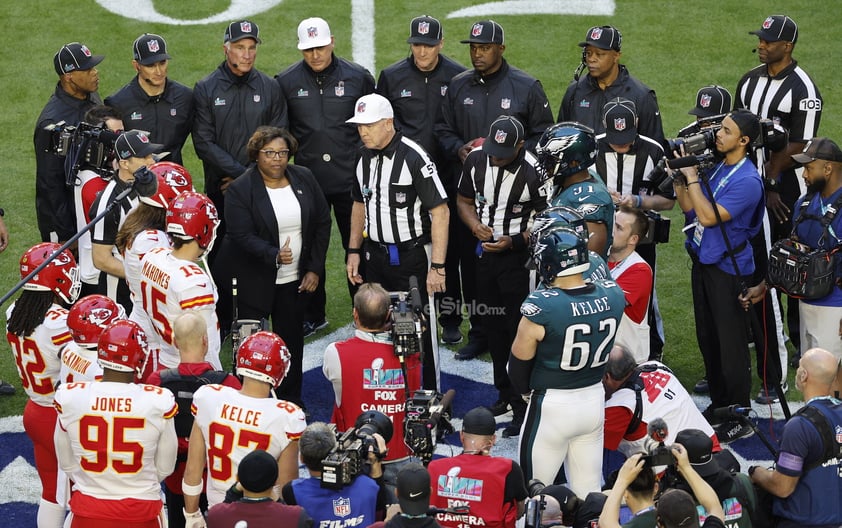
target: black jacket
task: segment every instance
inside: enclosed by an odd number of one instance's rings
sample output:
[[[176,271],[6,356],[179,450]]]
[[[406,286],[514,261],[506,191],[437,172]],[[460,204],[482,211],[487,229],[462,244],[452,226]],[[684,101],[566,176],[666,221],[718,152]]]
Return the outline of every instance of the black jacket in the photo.
[[[433,129],[435,122],[440,118],[442,103],[445,99],[451,79],[456,75],[465,71],[465,67],[444,55],[439,55],[439,60],[433,71],[425,72],[418,69],[412,56],[397,62],[381,71],[377,83],[376,92],[390,100],[394,110],[396,127],[407,137],[419,143],[437,164],[441,161],[440,148]]]
[[[228,187],[225,197],[225,218],[228,229],[214,263],[214,274],[221,290],[230,290],[231,278],[238,277],[238,294],[251,306],[269,313],[272,306],[272,294],[277,273],[276,259],[280,248],[277,221],[264,183],[256,166],[252,166]],[[286,174],[301,208],[302,241],[299,272],[301,276],[310,271],[319,274],[323,274],[330,235],[331,223],[328,206],[311,172],[304,167],[288,165]]]
[[[277,85],[270,77],[255,69],[242,77],[235,76],[224,61],[216,70],[196,83],[193,94],[194,100],[194,117],[192,137],[195,150],[204,167],[205,191],[215,202],[220,198],[219,183],[222,177],[235,178],[244,173],[248,160],[246,149],[247,142],[258,126],[268,125],[286,128],[288,124],[286,103],[281,95]]]
[[[121,112],[125,129],[130,130],[135,129],[149,132],[151,141],[164,145],[164,151],[171,152],[166,160],[183,165],[181,150],[192,128],[193,120],[193,93],[192,89],[177,82],[167,79],[163,94],[156,96],[148,96],[139,84],[137,75],[132,80],[115,93],[105,99],[105,104],[113,107]]]
[[[47,152],[52,144],[52,133],[43,129],[46,126],[63,121],[68,125],[75,126],[82,122],[87,111],[93,107],[103,103],[97,92],[89,94],[86,99],[77,99],[66,93],[58,83],[54,92],[39,116],[35,128],[33,139],[34,143],[36,167],[36,211],[39,230],[43,240],[47,240],[50,232],[58,233],[58,241],[66,241],[75,234],[76,219],[74,209],[73,187],[66,184],[65,162],[66,158]]]
[[[602,90],[594,78],[585,74],[576,81],[571,82],[563,97],[558,116],[558,121],[576,121],[594,129],[596,135],[606,132],[602,122],[603,107],[610,100],[621,97],[635,102],[638,118],[637,130],[639,134],[653,139],[666,148],[662,123],[655,92],[628,72],[624,65],[619,65],[619,76],[606,90]]]
[[[275,76],[289,111],[290,130],[300,143],[295,159],[295,163],[309,168],[315,175],[320,186],[325,194],[349,193],[352,185],[356,160],[362,145],[355,125],[344,123],[353,116],[357,99],[374,91],[374,78],[366,69],[359,65],[333,55],[331,64],[322,72],[316,73],[301,60]]]
[[[442,110],[442,116],[437,122],[434,129],[444,153],[452,160],[458,160],[458,150],[467,142],[479,137],[486,138],[491,124],[499,115],[509,115],[517,118],[524,126],[526,137],[525,147],[532,151],[543,132],[553,123],[551,110],[540,81],[503,61],[501,68],[495,73],[481,78],[474,70],[465,71],[452,79]]]

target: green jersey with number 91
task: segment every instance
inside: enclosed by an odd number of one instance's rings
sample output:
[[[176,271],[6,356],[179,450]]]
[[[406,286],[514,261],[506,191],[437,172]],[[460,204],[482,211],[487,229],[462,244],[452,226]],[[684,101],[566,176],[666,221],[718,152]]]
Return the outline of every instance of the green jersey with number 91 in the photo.
[[[545,336],[538,345],[529,387],[534,390],[555,389],[573,389],[585,387],[601,382],[605,367],[626,302],[622,289],[612,280],[598,280],[581,288],[570,290],[551,288],[536,290],[528,296],[521,306],[521,314],[532,322],[545,327]]]

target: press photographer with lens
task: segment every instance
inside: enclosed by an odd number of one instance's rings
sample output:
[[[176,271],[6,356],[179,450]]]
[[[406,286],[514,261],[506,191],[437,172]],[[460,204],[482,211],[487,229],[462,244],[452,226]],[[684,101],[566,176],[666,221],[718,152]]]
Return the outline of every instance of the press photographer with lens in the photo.
[[[709,168],[699,167],[697,163],[673,172],[675,193],[685,217],[686,248],[692,260],[691,282],[698,344],[703,358],[710,391],[711,409],[734,404],[749,407],[751,382],[748,337],[748,315],[737,298],[747,290],[746,281],[754,271],[755,265],[750,239],[760,230],[764,211],[763,185],[757,170],[748,158],[750,146],[760,133],[760,125],[756,116],[747,110],[736,110],[723,118],[721,128],[716,132],[715,147],[723,159]],[[750,434],[752,429],[739,421],[726,421],[716,431],[720,442],[728,442]],[[683,148],[678,154],[686,154]]]
[[[574,492],[565,485],[553,485],[545,486],[540,480],[534,479],[529,482],[527,487],[530,498],[525,501],[525,513],[524,528],[547,528],[561,526],[575,528],[590,528],[597,525],[599,516],[602,511],[607,496],[601,491],[590,492],[583,498],[578,497]]]
[[[393,315],[399,316],[401,309],[393,312],[391,294],[377,283],[366,283],[360,286],[354,297],[353,317],[356,329],[353,337],[344,341],[329,344],[325,350],[323,366],[325,377],[332,383],[335,396],[335,404],[331,420],[341,432],[352,427],[360,414],[372,410],[382,412],[392,421],[394,433],[387,443],[388,451],[384,459],[385,480],[394,486],[399,465],[407,461],[411,453],[404,441],[404,427],[406,404],[416,390],[421,389],[421,361],[418,353],[402,353],[413,349],[412,345],[396,347],[393,338]]]
[[[392,494],[386,486],[383,477],[382,457],[386,450],[385,431],[381,433],[383,422],[389,420],[381,413],[380,418],[342,432],[322,422],[316,422],[307,426],[304,430],[299,441],[300,457],[310,476],[287,483],[282,489],[282,500],[289,505],[300,505],[314,519],[314,525],[338,528],[358,526],[365,527],[382,518],[387,505],[394,502]],[[325,470],[337,469],[335,462],[345,460],[347,471],[339,477],[339,482],[326,482]]]

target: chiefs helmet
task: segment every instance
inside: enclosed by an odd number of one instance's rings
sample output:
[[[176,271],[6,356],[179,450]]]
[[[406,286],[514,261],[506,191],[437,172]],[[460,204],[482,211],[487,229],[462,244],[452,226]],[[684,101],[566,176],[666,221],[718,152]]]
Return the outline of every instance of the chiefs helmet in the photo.
[[[52,291],[68,304],[72,304],[77,299],[81,289],[81,284],[78,266],[70,250],[65,250],[60,253],[45,267],[23,285],[23,289],[33,291]],[[20,261],[20,275],[22,279],[51,257],[61,246],[57,243],[43,242],[32,247],[23,254]]]
[[[589,167],[595,163],[598,150],[594,132],[591,128],[576,122],[562,122],[551,126],[544,131],[535,148],[539,163],[538,170],[543,182],[552,178],[555,185],[560,185],[566,177]]]
[[[259,331],[245,338],[237,352],[236,371],[238,375],[269,383],[273,388],[279,386],[290,368],[291,356],[284,342],[278,335],[268,331]]]
[[[98,341],[97,348],[98,363],[103,368],[123,372],[132,372],[139,376],[142,371],[148,352],[148,343],[146,334],[138,323],[126,319],[114,321],[102,331]]]
[[[118,319],[125,319],[125,308],[110,298],[99,294],[91,294],[80,299],[69,309],[67,321],[68,328],[73,339],[77,345],[87,348],[96,348],[100,335],[109,324]]]
[[[188,191],[193,191],[192,178],[189,172],[182,166],[173,162],[163,161],[152,164],[148,168],[157,178],[157,191],[151,196],[141,196],[140,201],[152,206],[166,209],[180,193]]]
[[[569,227],[582,237],[588,238],[588,231],[587,224],[583,216],[576,210],[569,206],[557,206],[549,207],[538,213],[534,217],[530,233],[529,246],[533,251],[538,240],[544,231],[550,228],[564,226]]]
[[[572,229],[568,227],[554,227],[544,231],[541,235],[533,249],[532,257],[540,278],[545,285],[550,285],[556,277],[571,275],[587,271],[589,267],[589,254],[587,244],[587,239],[579,235]]]
[[[186,240],[196,240],[200,248],[210,251],[216,235],[216,230],[220,222],[216,208],[208,197],[198,192],[187,191],[180,194],[171,204],[166,213],[166,231],[171,235]]]

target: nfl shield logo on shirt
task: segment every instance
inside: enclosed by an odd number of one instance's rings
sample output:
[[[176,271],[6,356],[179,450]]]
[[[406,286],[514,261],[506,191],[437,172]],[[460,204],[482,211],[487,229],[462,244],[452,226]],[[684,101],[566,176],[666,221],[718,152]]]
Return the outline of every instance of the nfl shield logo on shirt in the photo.
[[[175,116],[177,115],[177,109],[175,108],[171,108],[170,111],[170,115],[174,117]]]
[[[350,500],[349,498],[340,497],[340,498],[333,500],[333,511],[335,516],[342,517],[346,517],[351,513]]]
[[[344,81],[339,81],[338,85],[335,88],[335,95],[339,97],[344,96]]]
[[[842,444],[842,426],[836,426],[835,432],[836,442]]]
[[[444,85],[445,86],[441,86],[441,95],[443,98],[446,94],[448,89],[448,86]]]
[[[508,98],[503,98],[501,101],[501,108],[504,109],[508,109],[510,108],[511,100]]]
[[[253,97],[253,99],[255,103],[259,103],[261,101],[261,97],[259,94],[255,94]]]
[[[396,193],[395,198],[396,202],[400,204],[402,204],[406,202],[406,193],[399,192],[401,193]]]
[[[622,131],[626,129],[626,122],[625,118],[615,118],[614,121],[614,129],[617,131]]]

